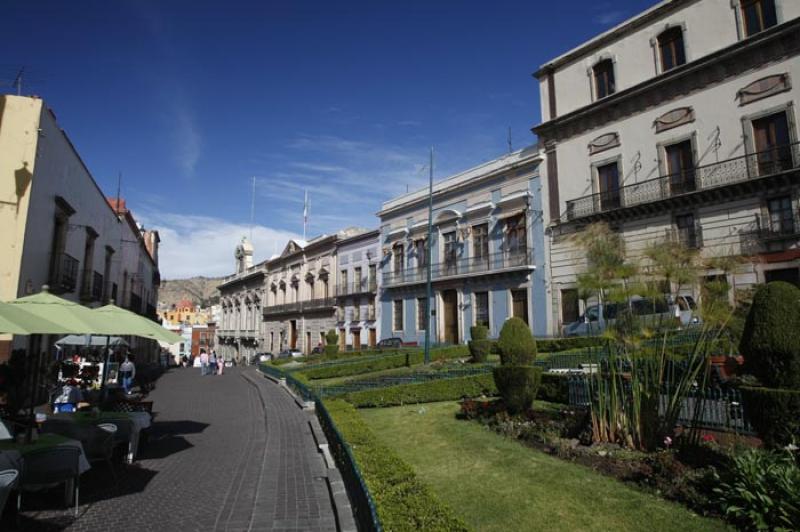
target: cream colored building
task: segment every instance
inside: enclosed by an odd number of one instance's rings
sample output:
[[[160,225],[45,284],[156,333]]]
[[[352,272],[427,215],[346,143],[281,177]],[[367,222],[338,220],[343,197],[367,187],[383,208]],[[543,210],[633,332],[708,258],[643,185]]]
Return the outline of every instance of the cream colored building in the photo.
[[[337,328],[337,304],[335,287],[337,283],[337,242],[367,231],[359,228],[348,228],[331,235],[323,235],[308,241],[292,240],[288,242],[281,255],[266,261],[267,274],[265,298],[263,311],[264,323],[264,351],[276,353],[284,349],[296,349],[308,355],[314,347],[325,345],[325,335],[329,330]]]
[[[726,277],[731,286],[741,287],[776,279],[800,283],[800,171],[796,104],[800,101],[800,2],[793,0],[666,0],[541,66],[536,75],[540,84],[542,122],[534,128],[546,153],[543,184],[549,198],[545,208],[550,238],[549,258],[555,329],[580,315],[575,279],[586,263],[570,242],[569,236],[591,222],[606,221],[623,235],[630,255],[637,256],[649,244],[674,238],[699,249],[703,257],[742,255],[750,258],[748,265]],[[706,275],[715,276],[725,272],[709,270]]]
[[[138,225],[123,200],[106,198],[52,112],[40,98],[0,95],[0,234],[0,300],[9,300],[41,290],[43,285],[49,285],[51,291],[65,298],[90,306],[98,306],[111,301],[154,319],[160,276],[158,266],[158,234]],[[158,351],[149,343],[133,340],[132,348],[147,355],[154,355]],[[7,356],[11,344],[9,336],[0,342],[0,361]]]

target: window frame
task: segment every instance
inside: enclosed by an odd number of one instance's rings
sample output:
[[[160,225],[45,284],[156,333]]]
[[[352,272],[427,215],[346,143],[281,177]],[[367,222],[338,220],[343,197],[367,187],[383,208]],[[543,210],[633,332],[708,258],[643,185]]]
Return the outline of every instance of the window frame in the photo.
[[[482,324],[478,319],[479,308],[478,301],[478,296],[485,294],[486,296],[486,312],[485,310],[486,319],[485,326],[491,331],[491,311],[490,290],[481,290],[479,291],[473,292],[473,306],[474,312],[472,313],[473,325],[477,326]]]
[[[595,62],[591,68],[592,85],[595,102],[608,97],[617,92],[617,86],[615,70],[615,61],[610,57],[604,57]],[[603,82],[604,94],[601,95],[601,79],[599,74],[604,74],[602,80]],[[602,68],[608,64],[608,69]]]
[[[488,260],[489,254],[489,226],[487,222],[471,225],[472,255],[473,260]],[[482,252],[479,255],[478,251]]]
[[[404,332],[404,299],[395,299],[392,303],[392,332]],[[400,328],[397,328],[399,318],[399,322]],[[399,313],[398,310],[398,302],[399,304]]]
[[[428,326],[426,322],[428,316],[430,314],[424,311],[424,306],[427,306],[428,297],[416,297],[416,319],[417,331],[426,331]]]
[[[741,22],[741,29],[743,38],[749,38],[779,24],[778,10],[774,0],[739,0],[738,5],[737,14]],[[752,6],[756,6],[759,25],[759,28],[754,31],[751,31],[746,10]],[[774,19],[772,24],[766,26],[766,19],[764,9],[764,3],[769,3],[771,10],[770,14]]]
[[[661,73],[670,71],[687,63],[688,61],[686,50],[685,33],[685,28],[681,25],[673,25],[666,28],[655,37],[655,44],[657,51],[659,71]],[[665,57],[664,50],[668,45],[671,49],[673,64],[668,67],[665,63]],[[680,49],[673,45],[677,42],[680,42]],[[679,52],[682,57],[682,61],[678,62],[678,56]],[[664,37],[673,37],[665,41]]]

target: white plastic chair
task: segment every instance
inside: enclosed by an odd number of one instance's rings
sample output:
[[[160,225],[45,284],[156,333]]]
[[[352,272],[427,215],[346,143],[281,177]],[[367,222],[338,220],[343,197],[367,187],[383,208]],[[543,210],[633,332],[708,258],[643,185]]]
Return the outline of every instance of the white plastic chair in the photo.
[[[4,421],[0,420],[0,440],[13,440],[13,433],[9,428]]]

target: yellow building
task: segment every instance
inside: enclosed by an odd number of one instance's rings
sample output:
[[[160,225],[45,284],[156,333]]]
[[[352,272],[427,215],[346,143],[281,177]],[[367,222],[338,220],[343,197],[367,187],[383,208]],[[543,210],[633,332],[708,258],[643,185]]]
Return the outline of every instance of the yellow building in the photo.
[[[182,324],[195,325],[203,325],[207,324],[210,318],[207,310],[196,307],[190,300],[181,300],[178,304],[174,305],[170,309],[163,311],[159,311],[158,315],[164,321],[174,325]]]

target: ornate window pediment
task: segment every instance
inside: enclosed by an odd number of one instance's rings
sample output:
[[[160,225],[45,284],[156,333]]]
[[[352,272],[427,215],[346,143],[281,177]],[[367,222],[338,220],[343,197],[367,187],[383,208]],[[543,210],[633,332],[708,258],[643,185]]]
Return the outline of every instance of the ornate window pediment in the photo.
[[[695,121],[695,114],[692,107],[686,106],[688,107],[679,107],[666,112],[655,119],[654,124],[657,133],[671,129]]]
[[[591,155],[616,147],[620,146],[620,138],[618,132],[610,132],[605,134],[604,134],[597,137],[590,142],[588,146],[590,155]]]
[[[783,92],[787,91],[791,89],[791,81],[788,73],[776,74],[762,78],[751,83],[737,91],[737,97],[740,106]]]

